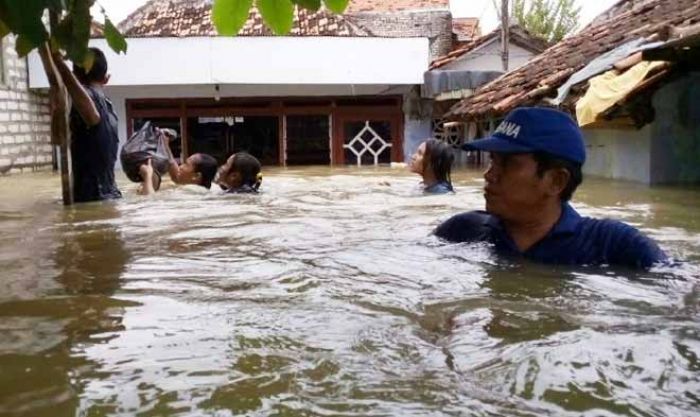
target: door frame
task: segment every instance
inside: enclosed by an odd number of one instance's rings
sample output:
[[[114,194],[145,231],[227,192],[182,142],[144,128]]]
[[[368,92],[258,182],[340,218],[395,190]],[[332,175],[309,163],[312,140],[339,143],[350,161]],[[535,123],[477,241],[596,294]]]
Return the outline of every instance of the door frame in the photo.
[[[344,126],[346,122],[387,121],[391,124],[391,162],[403,162],[403,115],[399,114],[380,113],[363,111],[365,112],[357,112],[336,114],[334,118],[333,128],[334,132],[332,140],[332,156],[331,161],[333,165],[345,165],[345,137]]]

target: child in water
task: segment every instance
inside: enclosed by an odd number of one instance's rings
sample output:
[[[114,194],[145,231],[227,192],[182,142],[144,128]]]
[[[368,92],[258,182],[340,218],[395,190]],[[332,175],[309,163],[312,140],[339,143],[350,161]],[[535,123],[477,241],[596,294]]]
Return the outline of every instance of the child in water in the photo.
[[[451,170],[454,159],[454,153],[450,146],[441,141],[434,139],[428,139],[420,145],[416,152],[412,157],[409,166],[410,171],[422,176],[423,180],[423,191],[427,194],[440,194],[453,193],[454,191],[451,181]]]
[[[217,183],[228,193],[258,193],[262,181],[261,164],[255,157],[246,152],[239,152],[229,157],[227,161],[218,171],[217,176],[218,178]]]

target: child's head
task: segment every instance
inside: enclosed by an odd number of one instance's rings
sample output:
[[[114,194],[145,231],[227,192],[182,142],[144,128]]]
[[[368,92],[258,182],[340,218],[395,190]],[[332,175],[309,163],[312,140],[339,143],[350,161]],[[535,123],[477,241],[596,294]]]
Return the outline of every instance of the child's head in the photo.
[[[451,183],[451,170],[454,159],[454,154],[452,148],[444,142],[434,139],[428,139],[420,145],[418,149],[411,159],[410,168],[411,171],[420,175],[424,178],[434,176],[435,180],[439,182],[446,182]]]
[[[219,177],[218,182],[224,189],[238,189],[242,187],[249,187],[256,191],[258,190],[262,182],[261,165],[259,161],[253,156],[246,152],[240,152],[231,156],[223,166],[219,170]]]

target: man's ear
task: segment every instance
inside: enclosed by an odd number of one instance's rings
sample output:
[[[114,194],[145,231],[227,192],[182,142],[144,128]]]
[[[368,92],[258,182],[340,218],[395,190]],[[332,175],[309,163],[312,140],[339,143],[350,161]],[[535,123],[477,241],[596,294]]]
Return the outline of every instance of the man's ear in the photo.
[[[557,168],[555,169],[551,169],[546,172],[547,186],[547,193],[553,196],[558,196],[564,191],[568,184],[570,179],[571,175],[567,169],[561,168]]]
[[[106,74],[106,75],[103,81],[103,85],[107,85],[109,82],[111,78],[111,74]]]

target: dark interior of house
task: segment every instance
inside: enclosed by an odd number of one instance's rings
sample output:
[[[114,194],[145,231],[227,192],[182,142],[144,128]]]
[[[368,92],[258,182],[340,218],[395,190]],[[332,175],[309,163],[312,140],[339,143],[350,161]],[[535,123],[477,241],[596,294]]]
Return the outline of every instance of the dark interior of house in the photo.
[[[286,156],[288,165],[326,165],[330,164],[330,124],[328,115],[291,115],[286,117]]]
[[[245,151],[258,158],[263,165],[279,165],[279,135],[278,116],[231,116],[229,117],[193,117],[188,119],[189,133],[189,153],[208,153],[217,159],[219,163],[224,163],[228,157],[234,153]]]

